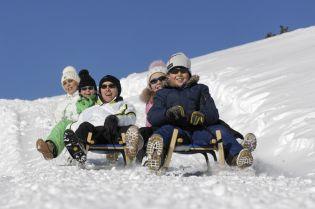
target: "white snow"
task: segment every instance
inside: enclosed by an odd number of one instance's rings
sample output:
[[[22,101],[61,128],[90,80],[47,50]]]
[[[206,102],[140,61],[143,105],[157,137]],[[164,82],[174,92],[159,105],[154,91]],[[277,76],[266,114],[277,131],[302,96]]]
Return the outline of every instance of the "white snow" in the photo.
[[[169,173],[162,176],[153,175],[143,167],[124,168],[121,159],[115,167],[110,167],[105,161],[103,155],[89,154],[89,169],[81,169],[75,166],[66,166],[67,152],[62,153],[60,157],[51,161],[45,161],[35,149],[35,142],[37,138],[46,136],[53,125],[53,113],[60,96],[29,101],[0,99],[0,131],[0,208],[54,208],[120,208],[221,208],[225,209],[236,208],[315,208],[315,89],[315,27],[309,27],[274,37],[192,59],[193,74],[201,75],[201,83],[207,84],[220,112],[221,118],[243,133],[254,132],[258,138],[258,146],[254,154],[255,161],[253,167],[242,170],[236,168],[222,167],[211,161],[212,169],[210,174],[204,174],[205,163],[201,155],[174,155]],[[133,103],[137,107],[138,119],[137,124],[141,126],[145,121],[144,106],[137,97],[146,84],[146,72],[133,74],[121,80],[124,98]]]

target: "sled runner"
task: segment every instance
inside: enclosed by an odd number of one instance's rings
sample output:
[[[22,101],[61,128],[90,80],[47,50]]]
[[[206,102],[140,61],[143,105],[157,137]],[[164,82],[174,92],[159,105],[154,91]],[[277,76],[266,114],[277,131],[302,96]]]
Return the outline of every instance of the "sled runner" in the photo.
[[[214,159],[214,161],[217,161],[217,157],[215,151],[218,152],[219,158],[219,163],[224,166],[225,162],[224,152],[222,138],[220,130],[216,130],[216,138],[210,140],[210,146],[203,147],[192,144],[185,145],[181,145],[182,141],[183,143],[183,138],[178,138],[178,129],[174,129],[168,151],[165,157],[164,163],[160,169],[167,170],[171,161],[172,156],[173,152],[181,154],[197,154],[199,153],[203,155],[206,161],[208,171],[210,169],[210,165],[208,155],[208,153],[211,154]]]
[[[87,142],[91,145],[86,145],[86,152],[90,151],[95,153],[108,154],[120,153],[122,154],[125,166],[130,164],[131,161],[130,160],[126,154],[126,150],[125,133],[122,133],[120,138],[118,144],[94,144],[94,142],[92,139],[92,133],[90,132],[88,133]]]
[[[208,154],[211,154],[215,162],[219,161],[221,165],[225,165],[225,161],[224,152],[222,138],[220,130],[216,130],[216,138],[211,139],[210,146],[204,146],[206,147],[199,146],[192,144],[182,145],[183,139],[178,137],[178,129],[174,129],[168,151],[165,157],[163,165],[161,166],[161,170],[167,170],[170,164],[172,158],[173,152],[180,154],[197,154],[199,153],[203,155],[206,161],[208,171],[210,168],[210,164]],[[126,148],[125,135],[126,134],[122,133],[119,139],[117,144],[94,144],[94,141],[92,139],[92,134],[93,133],[89,132],[87,138],[88,145],[86,145],[84,152],[85,154],[89,151],[96,153],[107,154],[111,154],[118,153],[122,154],[125,166],[130,164],[131,162],[126,153]],[[217,157],[216,152],[218,153],[219,159]]]

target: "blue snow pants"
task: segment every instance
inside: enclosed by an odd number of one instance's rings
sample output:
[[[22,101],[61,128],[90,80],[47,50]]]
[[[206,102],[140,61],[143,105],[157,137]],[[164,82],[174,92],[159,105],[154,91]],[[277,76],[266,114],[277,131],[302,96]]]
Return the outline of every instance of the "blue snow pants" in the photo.
[[[190,140],[190,143],[196,146],[210,146],[210,140],[216,137],[216,130],[220,130],[221,131],[224,149],[227,151],[228,155],[233,156],[237,155],[243,148],[238,142],[236,139],[226,127],[222,125],[218,124],[219,125],[215,125],[209,126],[205,129],[198,130],[192,131],[187,131],[177,127],[172,125],[165,125],[161,127],[156,131],[155,130],[154,134],[158,134],[162,136],[163,140],[164,147],[168,147],[170,143],[173,131],[176,127],[179,131],[178,134],[179,136]]]

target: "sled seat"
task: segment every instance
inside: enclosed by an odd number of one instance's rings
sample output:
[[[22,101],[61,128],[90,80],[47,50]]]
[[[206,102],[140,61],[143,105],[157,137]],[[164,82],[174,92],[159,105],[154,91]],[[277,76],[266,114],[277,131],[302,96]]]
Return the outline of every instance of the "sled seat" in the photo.
[[[218,153],[219,157],[219,163],[224,166],[225,162],[223,144],[221,133],[220,129],[216,131],[216,138],[211,139],[210,142],[210,146],[202,146],[191,144],[185,145],[181,144],[183,143],[183,139],[178,137],[178,130],[179,129],[175,128],[172,135],[171,141],[169,146],[168,151],[165,157],[164,163],[161,168],[162,169],[167,170],[171,161],[172,156],[173,152],[180,154],[202,154],[204,157],[206,161],[208,171],[210,169],[210,165],[209,161],[208,154],[211,154],[215,162],[216,161],[217,161],[216,151]]]
[[[89,144],[90,145],[86,145],[86,151],[90,151],[94,153],[103,154],[111,154],[118,153],[122,154],[125,166],[129,164],[130,162],[130,160],[125,153],[127,153],[126,152],[125,133],[122,133],[117,144],[93,144],[95,143],[92,139],[92,134],[90,131],[88,134],[87,141]]]

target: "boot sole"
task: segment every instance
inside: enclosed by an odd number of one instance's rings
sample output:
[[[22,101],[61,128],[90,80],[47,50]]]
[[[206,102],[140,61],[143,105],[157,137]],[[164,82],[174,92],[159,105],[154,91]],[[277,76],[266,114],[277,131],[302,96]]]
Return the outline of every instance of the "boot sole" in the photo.
[[[248,149],[244,148],[245,149],[242,149],[238,155],[237,160],[236,158],[236,163],[238,167],[243,168],[251,166],[253,163],[253,158],[251,153]]]
[[[255,150],[257,145],[257,141],[256,137],[253,133],[250,133],[246,134],[246,135],[243,142],[243,148],[245,148],[249,150],[251,152]]]
[[[163,140],[161,137],[157,136],[154,136],[150,138],[147,145],[147,150],[146,150],[148,158],[146,165],[150,170],[154,170],[155,171],[159,170],[159,169],[161,165],[161,158],[163,151]]]
[[[73,158],[81,163],[84,163],[86,160],[86,155],[85,150],[79,142],[77,138],[74,133],[69,132],[65,132],[64,136],[64,140],[65,146],[69,152],[70,154]]]
[[[139,131],[138,127],[134,126],[130,126],[132,127],[129,127],[126,133],[126,155],[128,155],[129,159],[132,160],[136,157],[138,151],[139,141]]]

